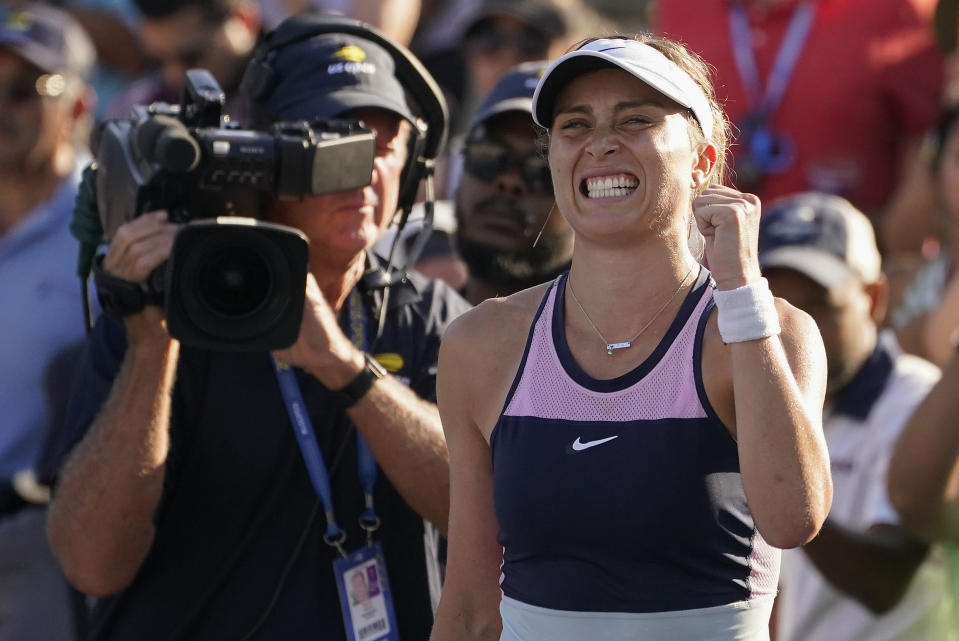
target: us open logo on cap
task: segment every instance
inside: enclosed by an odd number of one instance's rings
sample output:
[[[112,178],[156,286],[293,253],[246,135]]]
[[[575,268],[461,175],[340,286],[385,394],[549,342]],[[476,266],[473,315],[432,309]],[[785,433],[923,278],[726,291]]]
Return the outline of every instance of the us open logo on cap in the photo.
[[[368,54],[360,47],[355,45],[348,45],[341,48],[334,53],[333,56],[342,60],[352,62],[364,62]]]
[[[353,75],[362,74],[376,74],[376,65],[366,62],[367,54],[361,47],[354,45],[347,45],[334,52],[333,57],[344,61],[332,63],[328,67],[328,75],[335,75],[345,73]]]
[[[8,28],[19,31],[25,31],[31,27],[33,21],[30,15],[24,12],[17,11],[9,14],[5,22]]]

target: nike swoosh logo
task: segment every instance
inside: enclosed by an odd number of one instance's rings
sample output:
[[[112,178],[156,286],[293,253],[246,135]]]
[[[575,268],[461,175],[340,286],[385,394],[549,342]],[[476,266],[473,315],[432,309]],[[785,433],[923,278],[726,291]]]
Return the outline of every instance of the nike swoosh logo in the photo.
[[[606,443],[614,439],[618,438],[618,434],[610,437],[592,441],[582,442],[578,436],[571,446],[574,451],[582,451],[592,447]]]

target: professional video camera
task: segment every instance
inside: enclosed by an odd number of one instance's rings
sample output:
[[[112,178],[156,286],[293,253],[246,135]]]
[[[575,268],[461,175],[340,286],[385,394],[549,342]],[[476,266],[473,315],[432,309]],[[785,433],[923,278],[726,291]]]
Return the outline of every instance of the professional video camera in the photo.
[[[309,251],[307,238],[297,229],[258,221],[265,196],[290,199],[361,187],[370,183],[375,149],[375,134],[357,121],[279,122],[264,131],[241,129],[221,112],[226,98],[209,71],[188,70],[180,106],[161,103],[136,108],[131,118],[107,120],[101,127],[93,178],[78,200],[73,229],[91,224],[80,219],[95,211],[102,231],[100,241],[110,241],[119,226],[146,211],[167,209],[170,222],[184,223],[176,237],[169,261],[152,275],[148,288],[152,301],[163,301],[169,334],[188,344],[225,350],[255,350],[284,348],[296,341],[301,320]],[[108,276],[95,270],[99,295],[105,307],[129,295]],[[95,202],[81,203],[85,190]]]

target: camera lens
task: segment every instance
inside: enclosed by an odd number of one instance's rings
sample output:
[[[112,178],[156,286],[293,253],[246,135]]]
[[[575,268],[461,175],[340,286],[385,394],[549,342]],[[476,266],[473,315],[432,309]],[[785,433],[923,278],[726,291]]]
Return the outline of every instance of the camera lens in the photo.
[[[308,242],[298,230],[242,218],[223,218],[192,221],[177,233],[167,273],[166,306],[168,328],[172,336],[199,345],[207,345],[219,349],[270,349],[293,344],[299,331],[308,256]]]
[[[262,307],[269,296],[273,286],[271,271],[265,259],[253,246],[229,246],[220,248],[205,256],[196,271],[196,295],[200,302],[211,312],[226,318],[242,318],[255,313]]]

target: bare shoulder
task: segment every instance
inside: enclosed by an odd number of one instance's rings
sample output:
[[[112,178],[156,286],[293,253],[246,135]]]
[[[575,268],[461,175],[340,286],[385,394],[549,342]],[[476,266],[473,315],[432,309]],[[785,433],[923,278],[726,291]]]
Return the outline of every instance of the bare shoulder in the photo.
[[[546,283],[503,298],[488,299],[458,317],[447,329],[441,344],[438,375],[438,388],[442,413],[444,396],[469,414],[469,419],[488,440],[524,354],[530,328],[550,284]]]
[[[781,331],[780,338],[787,355],[791,361],[797,356],[825,362],[825,353],[819,329],[810,315],[781,298],[774,298],[780,321]],[[709,360],[728,361],[729,351],[724,344],[718,330],[717,314],[713,313],[708,321],[704,337],[704,346]]]
[[[798,358],[812,366],[825,366],[825,351],[819,330],[814,320],[810,315],[781,298],[775,300],[782,330],[781,339],[785,352],[792,363]]]
[[[825,385],[826,369],[826,357],[819,329],[810,315],[781,298],[774,298],[781,325],[780,342],[794,379],[807,398],[821,397]],[[718,329],[717,315],[715,311],[708,320],[703,338],[702,373],[704,385],[708,398],[720,417],[734,435],[735,422],[732,355],[731,347],[723,342]]]
[[[503,350],[510,350],[525,345],[529,328],[546,293],[550,284],[546,283],[506,297],[488,299],[460,315],[449,326],[443,338],[444,348],[461,354],[476,353],[476,358],[485,358]]]

